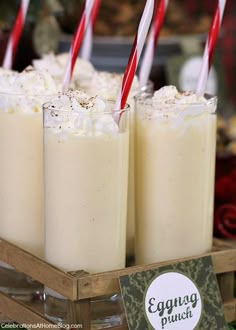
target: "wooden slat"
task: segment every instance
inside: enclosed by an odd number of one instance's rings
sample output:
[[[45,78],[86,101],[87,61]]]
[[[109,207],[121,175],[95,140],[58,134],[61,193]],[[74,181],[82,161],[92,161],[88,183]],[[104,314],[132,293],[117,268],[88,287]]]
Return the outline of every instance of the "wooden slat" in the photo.
[[[68,313],[68,323],[72,324],[76,324],[78,323],[82,325],[82,329],[86,330],[90,330],[91,315],[90,302],[90,301],[86,299],[87,300],[81,300],[74,302],[70,302],[70,309],[71,313]]]
[[[228,323],[232,322],[236,320],[236,299],[234,299],[226,303],[225,302],[223,306],[224,308],[224,313],[227,324]]]
[[[233,299],[234,297],[234,290],[235,276],[234,272],[228,272],[226,273],[218,274],[217,278],[220,292],[221,293],[221,297],[223,302],[227,302]]]
[[[155,268],[181,261],[198,258],[199,256],[192,258],[187,258],[160,263],[156,263],[149,265],[145,265],[130,267],[120,270],[89,275],[83,275],[77,276],[66,273],[35,257],[29,253],[3,240],[0,240],[0,260],[4,261],[12,266],[60,293],[72,301],[79,299],[86,299],[120,292],[120,289],[118,280],[119,276],[130,274],[137,272]],[[236,248],[231,247],[230,243],[226,243],[227,248],[224,250],[219,250],[204,255],[211,255],[213,259],[214,269],[216,273],[224,273],[236,271]],[[225,244],[220,241],[215,241],[215,245],[222,249]]]
[[[216,251],[236,248],[236,244],[232,240],[220,239],[214,238],[213,243],[213,251]]]
[[[23,303],[17,302],[10,298],[4,294],[0,293],[0,310],[7,316],[12,320],[16,321],[20,324],[24,323],[33,324],[41,323],[48,324],[53,324],[40,314],[33,310],[28,306],[24,305]],[[236,299],[235,299],[223,304],[225,318],[227,323],[231,322],[236,320]],[[128,330],[127,325],[118,326],[109,329],[118,330]],[[55,324],[52,329],[57,329],[61,330],[61,328],[57,327],[54,328]],[[82,329],[87,330],[87,327]]]
[[[228,249],[230,250],[221,251],[213,253],[212,254],[212,255],[214,270],[216,274],[230,272],[236,271],[236,249]]]
[[[0,292],[0,309],[2,313],[10,319],[20,324],[24,324],[31,325],[26,328],[31,329],[36,329],[33,325],[42,324],[46,324],[45,328],[50,328],[46,326],[48,325],[53,325],[53,329],[61,330],[62,329],[47,319],[41,314],[32,309],[28,306],[20,302],[16,301],[8,296]]]
[[[24,273],[47,286],[54,290],[58,292],[69,299],[73,300],[77,300],[77,281],[75,277],[51,265],[29,253],[18,247],[4,240],[0,239],[0,260],[14,267],[19,271]]]
[[[144,271],[148,269],[154,269],[166,265],[197,258],[200,256],[197,256],[193,258],[186,258],[164,262],[138,266],[130,267],[120,270],[108,272],[100,273],[92,275],[87,275],[78,279],[78,299],[83,299],[95,297],[103,295],[107,295],[120,292],[119,282],[118,280],[119,276],[127,275],[141,271]],[[231,272],[236,270],[236,249],[229,249],[224,251],[218,251],[206,254],[200,257],[205,256],[212,255],[214,269],[217,274],[220,273]]]

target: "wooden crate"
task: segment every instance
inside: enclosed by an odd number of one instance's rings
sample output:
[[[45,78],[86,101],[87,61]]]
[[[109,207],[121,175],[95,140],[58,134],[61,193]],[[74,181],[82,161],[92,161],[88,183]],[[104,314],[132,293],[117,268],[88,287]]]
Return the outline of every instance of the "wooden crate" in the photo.
[[[94,274],[87,274],[82,271],[67,273],[43,261],[8,242],[0,239],[0,260],[14,267],[19,271],[24,273],[61,294],[70,300],[70,309],[68,323],[77,323],[81,324],[84,330],[90,329],[91,308],[90,301],[91,298],[114,294],[120,292],[119,281],[119,276],[155,268],[172,263],[192,259],[194,258],[189,258],[181,259],[169,262],[156,263],[147,265],[129,267],[119,270]],[[215,272],[217,276],[222,299],[224,306],[224,310],[226,321],[229,322],[236,320],[236,300],[234,297],[234,273],[236,270],[236,245],[220,240],[214,240],[214,247],[212,252],[204,255],[211,255]],[[19,323],[35,324],[39,323],[52,324],[49,320],[45,318],[41,310],[20,302],[16,301],[5,294],[0,293],[0,313],[13,320]],[[123,325],[112,329],[122,330],[128,329],[127,325]],[[58,326],[53,329],[60,329]]]

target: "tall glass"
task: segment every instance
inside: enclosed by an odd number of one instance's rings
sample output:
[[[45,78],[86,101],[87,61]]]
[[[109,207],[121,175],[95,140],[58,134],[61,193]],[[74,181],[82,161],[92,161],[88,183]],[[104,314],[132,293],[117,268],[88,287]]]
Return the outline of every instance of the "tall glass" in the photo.
[[[0,237],[14,244],[39,257],[43,257],[44,240],[43,217],[43,145],[42,141],[43,137],[43,124],[41,106],[47,100],[47,96],[34,96],[14,94],[0,93],[0,152],[1,156],[0,169]],[[11,267],[1,262],[0,273],[0,290],[23,300],[31,300],[34,294],[43,289],[42,285],[21,273],[17,272]]]
[[[130,105],[130,132],[129,155],[129,165],[128,188],[128,197],[127,218],[127,222],[126,245],[126,249],[127,265],[134,264],[134,259],[135,251],[134,253],[135,245],[135,220],[136,216],[135,207],[135,141],[135,95],[145,93],[152,93],[154,87],[153,83],[149,80],[146,86],[143,87],[138,90],[131,92],[128,101]]]
[[[153,82],[149,80],[146,86],[140,87],[137,77],[135,76],[128,98],[127,102],[130,106],[130,129],[129,156],[129,164],[128,187],[127,221],[126,242],[126,251],[127,265],[133,264],[134,260],[134,248],[135,226],[135,183],[134,176],[135,178],[134,155],[134,131],[135,121],[134,117],[135,109],[135,102],[134,98],[137,94],[146,92],[153,93],[154,86]],[[95,96],[98,92],[102,98],[116,100],[117,96],[122,80],[122,75],[118,73],[114,73],[103,71],[95,71],[92,78],[89,82],[87,86],[84,86],[88,93]]]
[[[136,128],[135,145],[136,205],[136,264],[150,263],[202,254],[211,250],[213,237],[213,200],[216,135],[216,115],[217,97],[207,97],[207,103],[195,103],[174,105],[168,103],[168,111],[161,109],[162,105],[152,101],[152,95],[147,95],[136,98]]]
[[[106,101],[106,113],[65,111],[56,106],[52,108],[49,103],[44,105],[44,168],[45,174],[44,178],[45,188],[45,257],[47,261],[67,272],[82,270],[92,273],[117,269],[125,267],[125,248],[128,172],[129,126],[129,105],[122,111],[113,111],[116,102]],[[51,290],[46,289],[46,299],[45,312],[51,318],[62,321],[66,321],[66,300]],[[97,130],[100,120],[105,123],[111,120],[119,130],[109,131],[105,129]],[[87,127],[93,127],[89,131],[78,129],[78,121],[86,123]],[[114,324],[114,315],[108,316],[104,322],[108,324]],[[60,306],[56,310],[54,306]]]

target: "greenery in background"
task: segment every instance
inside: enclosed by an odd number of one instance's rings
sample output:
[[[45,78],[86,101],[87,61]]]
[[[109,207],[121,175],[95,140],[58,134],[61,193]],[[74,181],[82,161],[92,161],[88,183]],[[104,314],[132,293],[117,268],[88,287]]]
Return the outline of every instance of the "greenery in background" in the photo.
[[[32,22],[36,22],[41,16],[45,15],[52,14],[56,16],[60,16],[64,10],[62,5],[59,0],[31,0],[29,6],[27,14],[27,20]],[[16,16],[16,14],[21,2],[20,0],[12,0],[8,1],[0,1],[0,31],[6,31],[10,30],[12,26]],[[70,3],[70,1],[67,2]]]
[[[17,11],[20,5],[20,0],[11,0],[9,1],[0,1],[0,30],[2,31],[6,31],[10,30],[12,26],[16,16]],[[27,15],[27,20],[29,20],[34,21],[38,16],[40,12],[40,8],[42,4],[42,1],[38,0],[32,0],[30,3]]]
[[[18,55],[14,64],[14,69],[21,71],[23,69],[30,64],[32,59],[47,53],[57,51],[61,30],[59,24],[59,19],[64,13],[64,9],[59,0],[30,0],[29,7],[27,13],[26,20],[18,49]],[[5,40],[5,39],[12,27],[21,2],[20,0],[12,0],[8,1],[0,1],[0,40]],[[24,52],[26,46],[28,50],[27,55]],[[3,55],[1,53],[1,61]]]

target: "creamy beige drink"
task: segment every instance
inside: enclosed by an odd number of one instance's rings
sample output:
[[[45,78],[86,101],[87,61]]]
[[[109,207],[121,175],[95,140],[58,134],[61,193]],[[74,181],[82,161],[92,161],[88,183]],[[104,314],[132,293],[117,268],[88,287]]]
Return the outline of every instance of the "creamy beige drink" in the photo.
[[[47,95],[51,95],[56,93],[56,87],[51,77],[45,72],[39,72],[27,70],[21,73],[17,73],[6,75],[0,73],[0,152],[1,156],[0,169],[0,237],[7,240],[32,253],[39,257],[43,257],[43,186],[42,165],[43,145],[42,141],[43,137],[42,110],[41,112],[42,103],[47,101]]]
[[[43,258],[44,240],[43,211],[43,128],[42,104],[48,100],[48,97],[56,94],[56,86],[54,82],[47,72],[38,72],[28,69],[21,73],[0,71],[0,152],[1,156],[0,169],[0,237],[14,244],[39,257]],[[31,301],[34,296],[43,293],[43,286],[22,273],[16,271],[8,265],[4,263],[0,263],[0,290],[13,296],[14,298],[25,301]]]
[[[135,76],[130,91],[127,102],[130,106],[130,131],[129,154],[129,165],[128,188],[128,194],[127,217],[126,247],[126,253],[127,257],[134,256],[134,245],[135,223],[135,198],[134,175],[134,97],[140,90],[140,86],[138,81],[137,76]],[[116,100],[118,92],[122,82],[122,74],[113,73],[102,71],[96,71],[93,75],[90,83],[87,88],[87,92],[91,95],[96,95],[97,92],[103,98],[109,100]]]
[[[197,255],[211,250],[213,234],[213,197],[216,135],[216,98],[206,99],[190,93],[179,93],[173,85],[158,90],[154,95],[138,98],[136,104],[136,128],[135,145],[136,156],[135,160],[136,190],[136,258],[137,264],[149,263],[190,256]]]
[[[43,257],[43,237],[42,178],[42,117],[40,113],[28,115],[20,113],[11,114],[0,111],[0,148],[1,156],[0,175],[1,179],[0,198],[0,212],[1,216],[0,227],[0,236],[11,242],[40,257]]]
[[[47,261],[66,271],[84,270],[88,272],[99,272],[125,267],[125,247],[128,165],[128,111],[124,111],[118,125],[112,114],[114,103],[105,102],[97,97],[90,97],[82,91],[68,93],[45,105],[44,116],[44,141],[45,193],[45,257]]]

